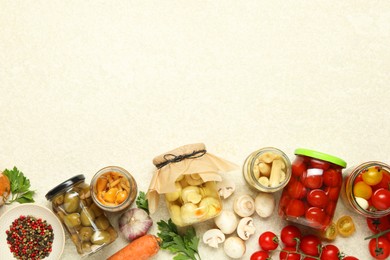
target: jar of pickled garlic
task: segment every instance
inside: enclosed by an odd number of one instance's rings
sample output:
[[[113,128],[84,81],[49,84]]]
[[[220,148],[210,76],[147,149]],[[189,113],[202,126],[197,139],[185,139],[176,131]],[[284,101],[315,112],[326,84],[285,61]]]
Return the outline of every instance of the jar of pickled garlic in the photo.
[[[219,173],[233,169],[235,165],[214,155],[207,153],[204,143],[197,143],[183,146],[163,154],[154,158],[153,162],[157,169],[150,185],[148,193],[149,209],[152,214],[157,209],[159,194],[163,194],[172,220],[177,226],[185,226],[204,221],[215,217],[219,215],[222,209],[222,203],[215,182],[223,180]]]
[[[78,253],[83,256],[91,254],[111,243],[118,237],[117,233],[109,221],[103,210],[94,203],[91,197],[90,186],[84,182],[85,178],[84,175],[77,175],[63,182],[49,191],[46,195],[46,199],[50,201],[52,205],[52,209],[70,235],[72,241],[76,247]]]
[[[348,168],[345,172],[345,175],[342,193],[343,202],[354,211],[366,217],[374,218],[378,218],[386,216],[390,214],[390,166],[384,163],[376,161],[369,161],[353,167]]]
[[[92,198],[96,205],[102,209],[109,212],[116,212],[121,211],[125,209],[131,205],[134,201],[136,197],[137,193],[137,184],[135,180],[131,174],[123,168],[115,166],[110,166],[102,169],[97,172],[92,179],[91,184],[91,188]]]
[[[295,150],[296,157],[292,164],[292,175],[290,181],[283,190],[279,204],[279,215],[287,220],[291,221],[314,228],[322,230],[326,228],[332,221],[341,189],[343,180],[342,175],[342,169],[346,167],[346,162],[340,158],[321,152],[300,148]]]
[[[244,163],[243,170],[243,174],[246,181],[249,186],[259,191],[266,192],[275,192],[281,189],[286,186],[290,179],[291,175],[291,163],[289,159],[285,153],[280,150],[276,148],[271,147],[267,147],[258,150],[250,154],[246,159]]]

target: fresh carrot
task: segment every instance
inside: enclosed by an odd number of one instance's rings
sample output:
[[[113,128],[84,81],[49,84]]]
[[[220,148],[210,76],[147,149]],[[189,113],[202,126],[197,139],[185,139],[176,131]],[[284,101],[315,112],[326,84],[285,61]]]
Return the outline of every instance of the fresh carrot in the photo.
[[[162,241],[157,237],[153,235],[147,234],[133,241],[123,248],[107,259],[108,260],[147,260],[158,252],[160,247],[158,242]]]

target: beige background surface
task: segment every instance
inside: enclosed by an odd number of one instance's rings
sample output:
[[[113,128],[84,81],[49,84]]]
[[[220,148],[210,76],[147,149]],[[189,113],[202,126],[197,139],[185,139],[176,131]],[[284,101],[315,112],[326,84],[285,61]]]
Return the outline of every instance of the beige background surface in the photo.
[[[38,204],[49,206],[44,197],[46,192],[61,181],[80,173],[85,174],[88,182],[96,171],[107,165],[119,165],[132,172],[141,190],[146,190],[153,172],[152,157],[186,143],[204,142],[210,152],[241,165],[248,154],[261,147],[273,146],[285,151],[292,160],[294,148],[305,147],[340,156],[351,165],[370,160],[379,160],[389,163],[390,59],[390,1],[234,1],[0,1],[0,168],[19,167],[31,180]],[[339,202],[335,218],[345,214],[352,214],[358,230],[351,238],[338,237],[335,243],[345,253],[364,259],[370,259],[364,237],[370,234],[363,218],[352,213]],[[278,233],[285,223],[276,215],[266,220],[254,217],[259,230],[247,243],[246,260],[257,248],[257,236],[268,229]],[[89,259],[104,259],[125,245],[124,238],[119,238],[116,242]],[[203,259],[227,259],[222,250],[212,250],[201,244],[199,250]],[[228,175],[239,183],[236,195],[249,192],[239,170]],[[63,259],[79,259],[76,251],[68,237]],[[161,210],[152,217],[154,221],[169,218],[162,202]],[[208,222],[196,226],[199,235],[213,223]],[[169,259],[171,254],[161,251],[154,259]],[[154,225],[150,232],[156,235],[157,229]],[[10,208],[2,207],[0,215]]]

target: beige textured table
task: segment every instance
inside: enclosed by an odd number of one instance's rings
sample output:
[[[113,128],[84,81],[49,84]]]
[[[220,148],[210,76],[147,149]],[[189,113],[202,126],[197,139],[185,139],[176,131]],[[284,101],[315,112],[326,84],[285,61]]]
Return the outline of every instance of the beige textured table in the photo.
[[[18,166],[31,180],[32,186],[37,192],[35,199],[38,204],[49,206],[43,195],[59,182],[83,172],[89,181],[95,172],[104,166],[115,165],[124,167],[134,175],[141,190],[146,190],[153,172],[152,157],[186,143],[204,142],[210,152],[241,165],[248,154],[261,147],[273,146],[285,151],[292,160],[294,148],[305,147],[333,154],[344,159],[351,165],[370,160],[379,160],[389,163],[390,61],[390,1],[233,1],[131,1],[0,1],[0,169]],[[335,243],[345,253],[364,259],[370,259],[364,237],[370,234],[363,218],[350,212],[339,202],[335,217],[351,213],[358,228],[351,238],[338,237]],[[247,243],[246,259],[258,249],[257,236],[268,229],[278,233],[285,223],[276,215],[266,220],[255,217],[258,232]],[[127,244],[122,237],[116,242],[88,259],[103,259]],[[212,250],[201,243],[199,248],[202,259],[226,259],[222,249]],[[238,183],[238,194],[249,192],[238,169],[228,175]],[[79,259],[75,249],[67,237],[63,259]],[[162,202],[161,209],[153,217],[154,222],[169,217]],[[199,235],[213,225],[210,221],[196,226]],[[169,259],[171,254],[161,251],[154,259]],[[149,233],[156,234],[157,228],[155,224]],[[11,207],[1,207],[1,214]]]

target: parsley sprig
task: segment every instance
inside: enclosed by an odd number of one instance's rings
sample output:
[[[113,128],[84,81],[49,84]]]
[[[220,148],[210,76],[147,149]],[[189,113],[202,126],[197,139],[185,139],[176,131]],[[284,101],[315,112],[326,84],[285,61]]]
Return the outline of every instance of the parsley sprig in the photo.
[[[136,203],[137,207],[144,210],[149,214],[148,201],[146,197],[146,196],[145,192],[141,191],[140,191],[138,196],[136,200]]]
[[[10,186],[12,195],[11,199],[5,204],[10,204],[16,201],[16,202],[23,203],[27,203],[34,202],[33,196],[35,192],[35,191],[30,190],[30,180],[24,176],[24,174],[15,167],[11,170],[5,169],[3,173],[3,174],[7,176],[10,182]]]
[[[174,260],[187,260],[189,259],[194,260],[201,259],[198,251],[199,237],[196,236],[196,232],[193,226],[186,229],[186,232],[182,235],[179,234],[177,227],[170,218],[167,222],[161,220],[157,223],[160,233],[157,234],[162,240],[161,248],[167,250],[175,254]]]

